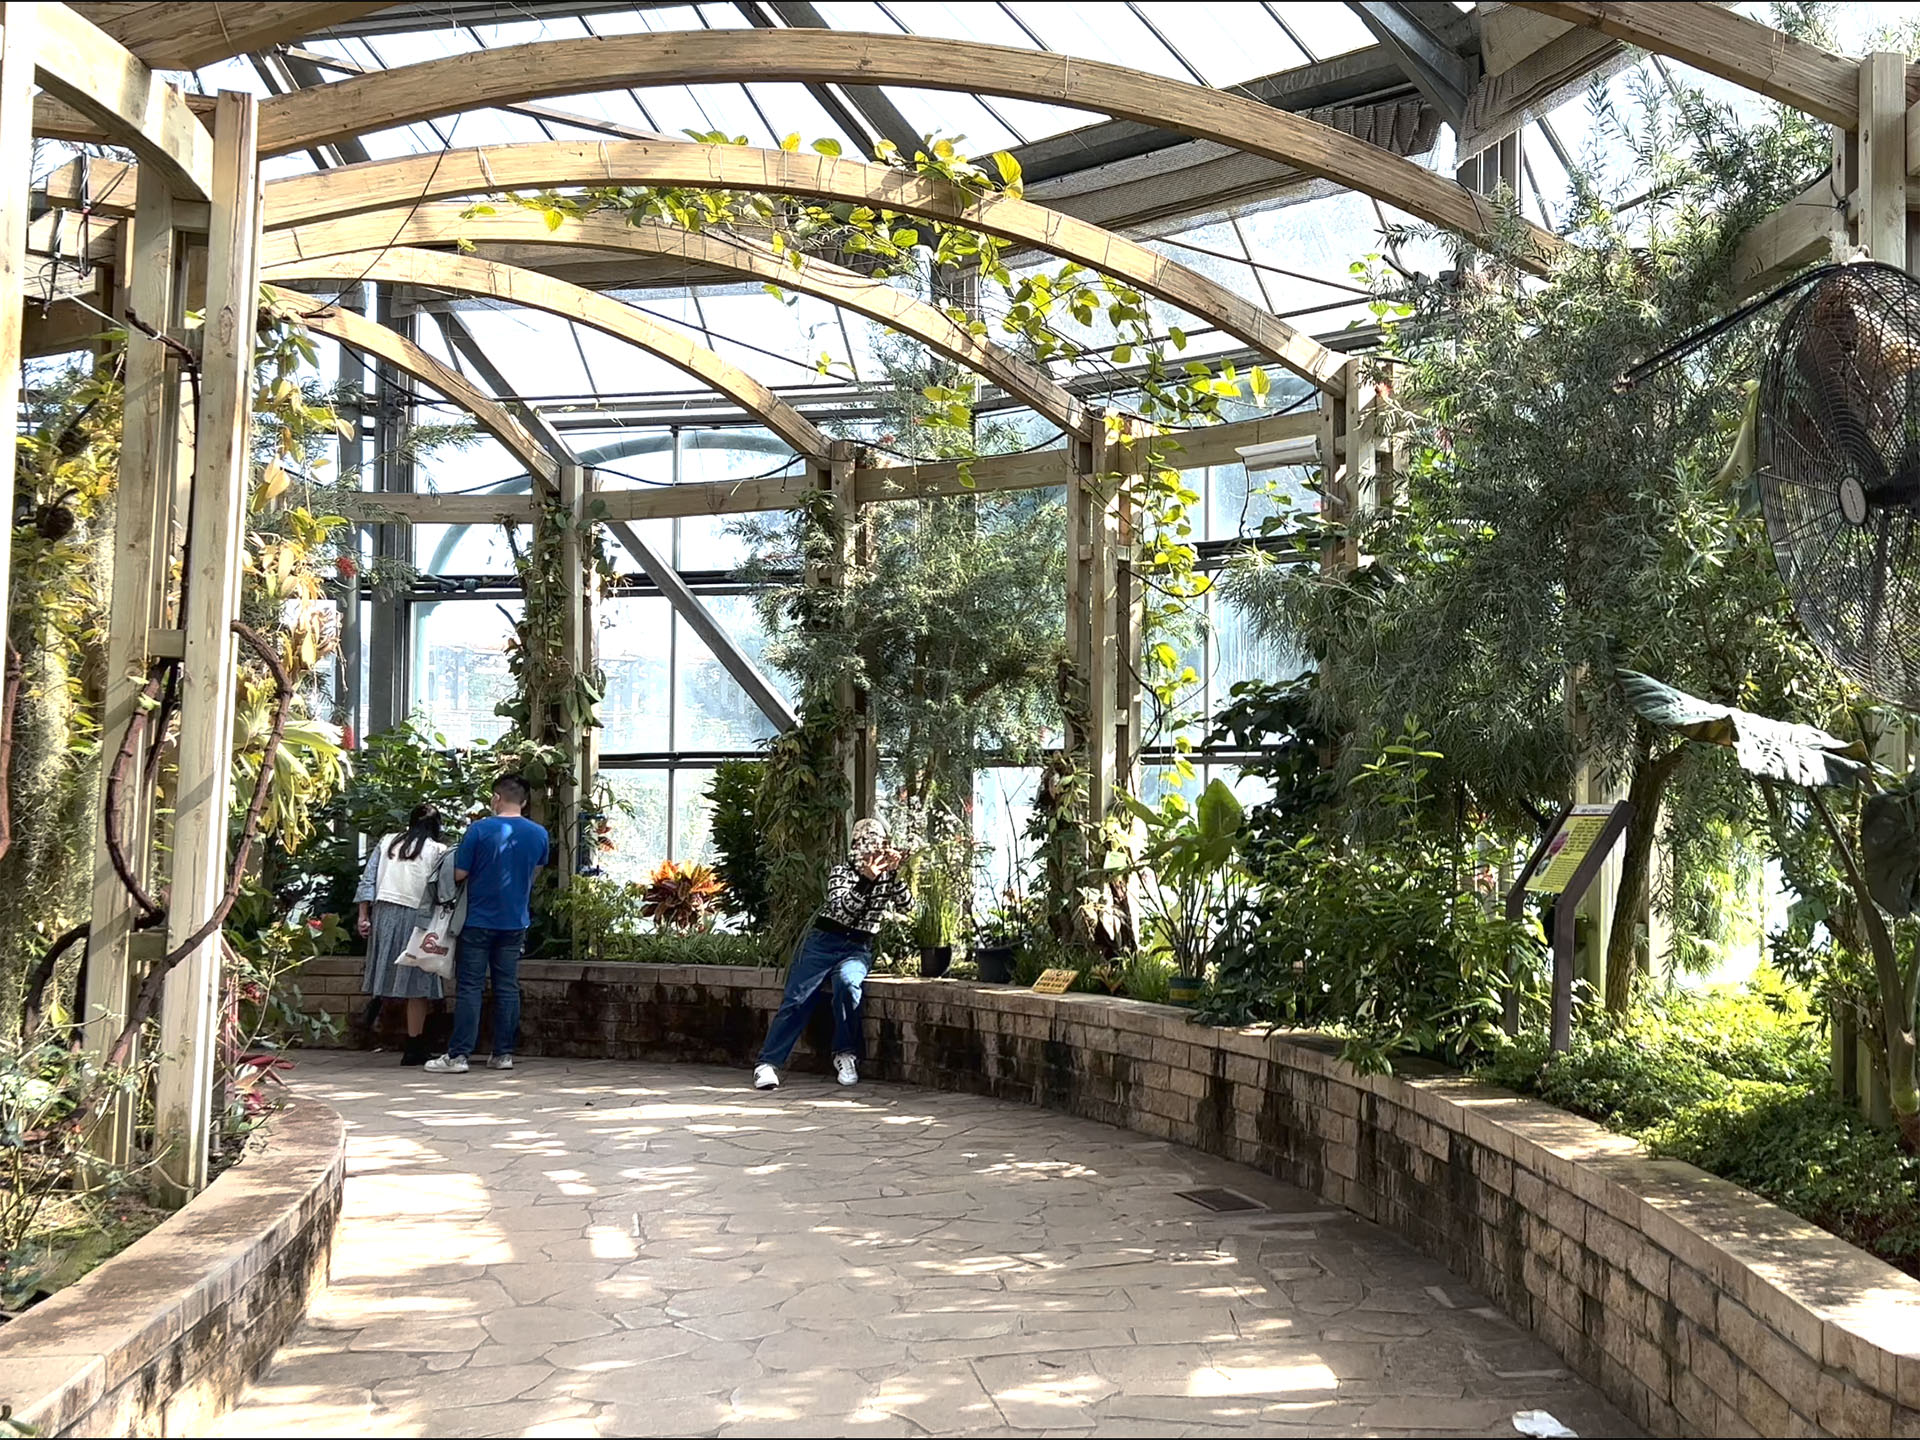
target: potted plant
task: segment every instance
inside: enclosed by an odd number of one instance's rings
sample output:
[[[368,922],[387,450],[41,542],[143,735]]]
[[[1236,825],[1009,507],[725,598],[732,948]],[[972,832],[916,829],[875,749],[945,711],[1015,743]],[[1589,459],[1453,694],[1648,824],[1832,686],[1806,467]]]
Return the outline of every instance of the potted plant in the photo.
[[[1166,795],[1157,808],[1125,796],[1126,807],[1145,829],[1139,864],[1140,898],[1148,926],[1160,937],[1177,970],[1169,982],[1170,1000],[1176,1004],[1192,1005],[1201,993],[1216,924],[1244,883],[1245,874],[1238,851],[1238,836],[1245,813],[1226,782],[1215,778],[1192,806],[1177,792]]]
[[[972,953],[982,982],[1007,984],[1013,978],[1015,958],[1030,932],[1030,906],[1014,887],[1009,886],[1003,895],[1001,904],[990,910],[976,931]]]
[[[946,973],[951,963],[958,916],[951,876],[941,857],[935,854],[922,866],[918,885],[917,908],[913,925],[913,936],[920,953],[921,975],[925,978],[938,978]]]

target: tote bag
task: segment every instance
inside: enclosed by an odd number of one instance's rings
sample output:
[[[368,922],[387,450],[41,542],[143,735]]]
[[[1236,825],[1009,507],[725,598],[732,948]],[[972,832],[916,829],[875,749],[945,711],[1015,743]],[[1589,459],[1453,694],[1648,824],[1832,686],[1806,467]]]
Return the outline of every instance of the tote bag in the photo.
[[[405,949],[396,961],[396,965],[416,968],[445,980],[452,978],[454,971],[454,938],[448,934],[454,909],[452,905],[435,906],[430,925],[416,927]]]

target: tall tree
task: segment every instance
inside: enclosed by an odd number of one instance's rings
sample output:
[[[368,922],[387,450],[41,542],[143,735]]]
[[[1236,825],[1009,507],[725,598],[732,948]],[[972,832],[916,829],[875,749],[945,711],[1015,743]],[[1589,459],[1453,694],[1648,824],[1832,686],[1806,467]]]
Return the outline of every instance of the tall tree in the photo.
[[[1522,829],[1570,791],[1579,767],[1622,786],[1636,816],[1626,838],[1608,960],[1607,1004],[1622,1009],[1629,997],[1658,821],[1725,794],[1709,759],[1659,735],[1624,702],[1616,671],[1639,669],[1711,699],[1783,715],[1803,710],[1809,677],[1825,670],[1794,622],[1759,519],[1718,475],[1767,324],[1750,324],[1624,395],[1615,386],[1626,369],[1731,308],[1733,254],[1742,234],[1826,166],[1828,140],[1816,126],[1786,111],[1753,128],[1696,93],[1645,85],[1630,120],[1594,92],[1595,131],[1630,155],[1630,203],[1610,203],[1592,178],[1577,175],[1565,254],[1544,282],[1531,282],[1509,263],[1506,249],[1453,242],[1453,270],[1397,286],[1383,304],[1393,371],[1392,415],[1409,457],[1396,502],[1357,521],[1364,567],[1352,577],[1249,560],[1230,583],[1266,634],[1303,647],[1319,661],[1318,703],[1324,718],[1349,734],[1395,733],[1405,715],[1419,715],[1445,759],[1435,770],[1456,798]],[[1712,860],[1692,830],[1682,854],[1698,864]]]

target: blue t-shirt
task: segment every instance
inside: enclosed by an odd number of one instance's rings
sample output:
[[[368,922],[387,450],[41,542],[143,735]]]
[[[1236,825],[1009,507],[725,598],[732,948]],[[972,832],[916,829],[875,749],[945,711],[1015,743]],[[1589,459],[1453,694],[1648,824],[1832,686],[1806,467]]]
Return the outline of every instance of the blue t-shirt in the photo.
[[[455,869],[467,872],[468,908],[465,923],[467,927],[503,930],[524,930],[531,925],[530,896],[534,873],[547,862],[550,843],[548,833],[541,825],[520,816],[490,816],[474,823],[466,830],[455,855]]]

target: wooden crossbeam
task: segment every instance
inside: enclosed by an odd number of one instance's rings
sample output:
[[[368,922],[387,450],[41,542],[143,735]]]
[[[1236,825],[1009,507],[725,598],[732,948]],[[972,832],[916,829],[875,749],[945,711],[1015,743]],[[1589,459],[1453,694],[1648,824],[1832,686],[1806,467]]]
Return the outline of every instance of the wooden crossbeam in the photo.
[[[72,7],[156,69],[193,69],[313,34],[385,7],[390,0],[373,3],[304,3],[300,0],[199,0],[189,5],[173,0],[155,0],[151,3],[127,3],[123,0],[82,0]]]
[[[1654,53],[1676,59],[1850,131],[1859,124],[1859,64],[1712,3],[1652,3],[1648,0],[1515,0],[1520,7],[1601,32]]]

